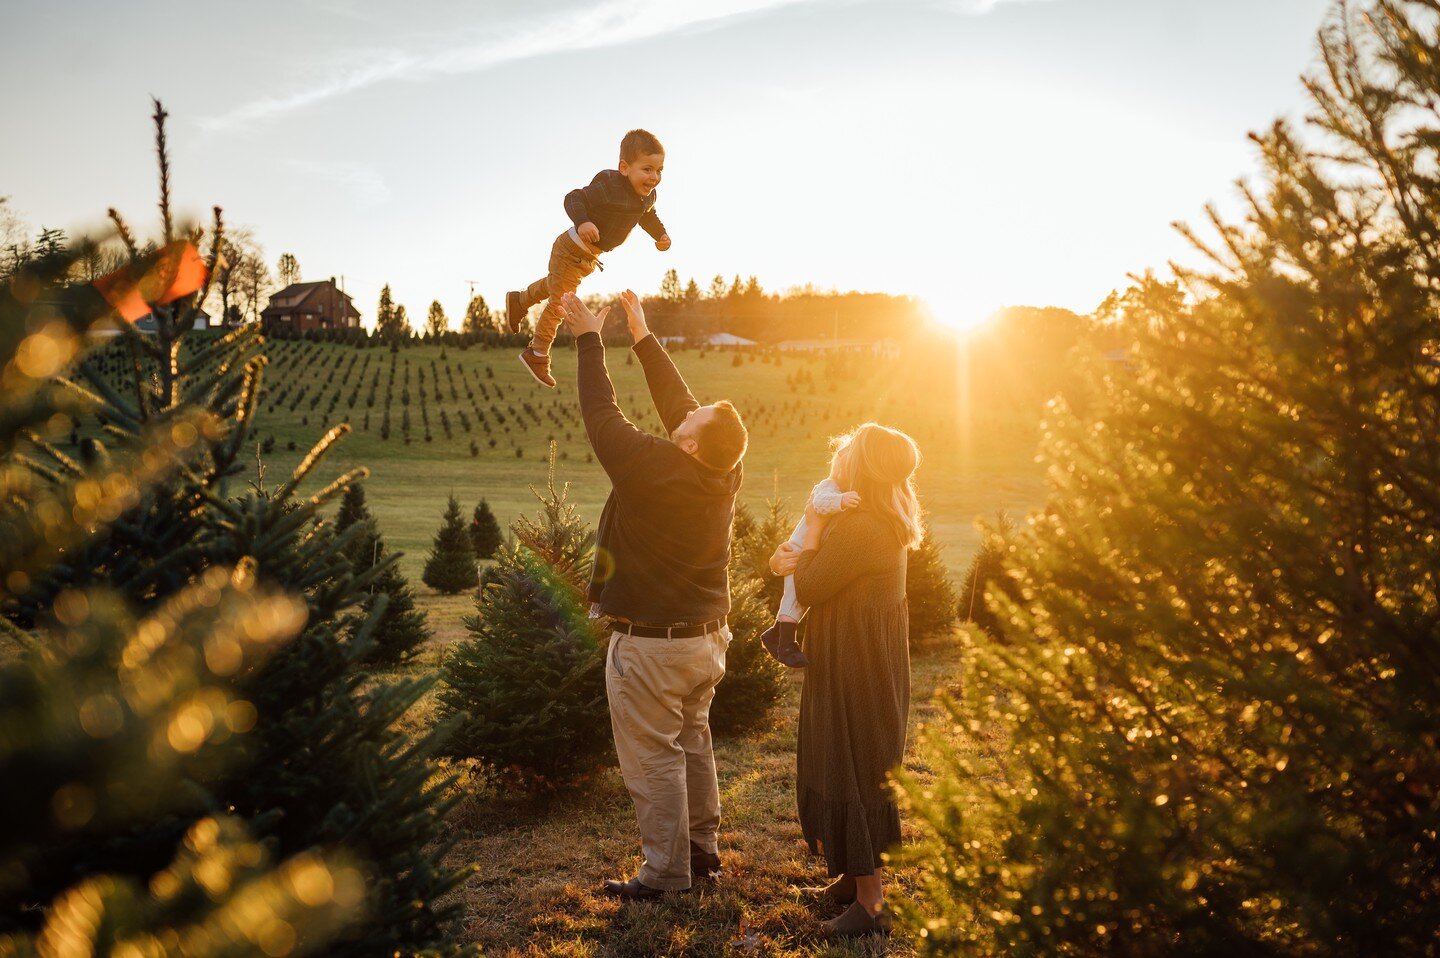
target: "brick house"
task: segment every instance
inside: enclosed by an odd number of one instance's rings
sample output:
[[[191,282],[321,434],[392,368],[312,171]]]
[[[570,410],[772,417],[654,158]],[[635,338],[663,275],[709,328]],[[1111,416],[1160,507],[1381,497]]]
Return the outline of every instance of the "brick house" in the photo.
[[[272,295],[266,307],[261,313],[262,326],[266,327],[300,330],[359,328],[361,315],[354,307],[350,297],[339,289],[333,278],[325,281],[292,284]]]

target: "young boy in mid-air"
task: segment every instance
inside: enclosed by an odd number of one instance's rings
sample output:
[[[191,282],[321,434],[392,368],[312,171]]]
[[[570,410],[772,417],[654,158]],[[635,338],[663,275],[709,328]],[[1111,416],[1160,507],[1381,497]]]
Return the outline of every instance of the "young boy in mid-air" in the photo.
[[[663,146],[653,134],[636,128],[622,138],[618,170],[601,170],[587,186],[567,193],[563,207],[575,225],[554,240],[547,274],[522,291],[510,291],[506,297],[506,322],[511,333],[518,331],[530,306],[547,301],[528,348],[519,355],[521,360],[538,383],[553,389],[556,384],[550,372],[550,349],[563,318],[562,296],[576,291],[581,280],[601,266],[597,256],[619,247],[638,223],[655,241],[657,250],[668,250],[672,243],[654,209],[665,156]]]

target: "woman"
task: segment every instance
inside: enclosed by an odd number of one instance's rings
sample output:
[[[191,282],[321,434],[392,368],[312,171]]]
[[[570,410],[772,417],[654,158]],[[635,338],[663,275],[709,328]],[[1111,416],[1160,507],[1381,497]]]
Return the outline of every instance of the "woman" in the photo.
[[[784,542],[771,558],[771,570],[780,575],[793,574],[797,600],[810,607],[805,650],[810,662],[802,691],[797,758],[797,798],[802,829],[812,853],[823,854],[833,883],[815,892],[834,907],[848,906],[844,913],[823,924],[828,935],[856,936],[888,931],[891,918],[884,904],[881,853],[901,840],[899,813],[886,785],[887,772],[900,764],[904,752],[910,689],[906,587],[907,550],[917,546],[921,537],[920,511],[912,479],[921,457],[914,441],[902,432],[868,422],[840,441],[845,459],[843,488],[860,494],[859,508],[828,518],[807,505],[807,535],[799,548]]]

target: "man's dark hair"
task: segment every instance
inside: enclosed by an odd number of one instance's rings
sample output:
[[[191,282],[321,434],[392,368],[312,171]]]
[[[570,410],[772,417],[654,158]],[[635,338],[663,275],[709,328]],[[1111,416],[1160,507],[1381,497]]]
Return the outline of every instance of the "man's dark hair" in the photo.
[[[664,148],[658,139],[653,134],[646,130],[637,128],[626,133],[622,140],[620,148],[620,159],[628,163],[635,161],[638,157],[648,154],[664,154]]]
[[[706,465],[729,472],[741,460],[748,446],[748,433],[736,408],[726,399],[714,404],[715,416],[697,432],[697,456]]]

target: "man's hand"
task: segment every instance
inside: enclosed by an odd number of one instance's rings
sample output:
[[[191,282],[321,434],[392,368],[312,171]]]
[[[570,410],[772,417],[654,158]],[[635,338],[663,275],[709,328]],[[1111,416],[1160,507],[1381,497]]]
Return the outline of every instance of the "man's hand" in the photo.
[[[668,250],[673,243],[667,233],[655,242],[657,250],[662,251]]]
[[[650,334],[646,322],[642,303],[639,298],[632,290],[626,289],[620,296],[621,304],[626,314],[630,333],[636,344]]]
[[[598,243],[599,237],[599,231],[597,226],[592,222],[588,221],[577,226],[577,232],[581,239],[592,244]]]
[[[861,503],[861,498],[859,493],[854,491],[847,491],[842,494],[841,501],[842,510],[847,510],[857,508]]]
[[[573,336],[578,337],[589,332],[599,333],[610,310],[608,306],[601,309],[598,315],[594,313],[572,292],[564,295],[561,300],[564,311],[566,325]]]

